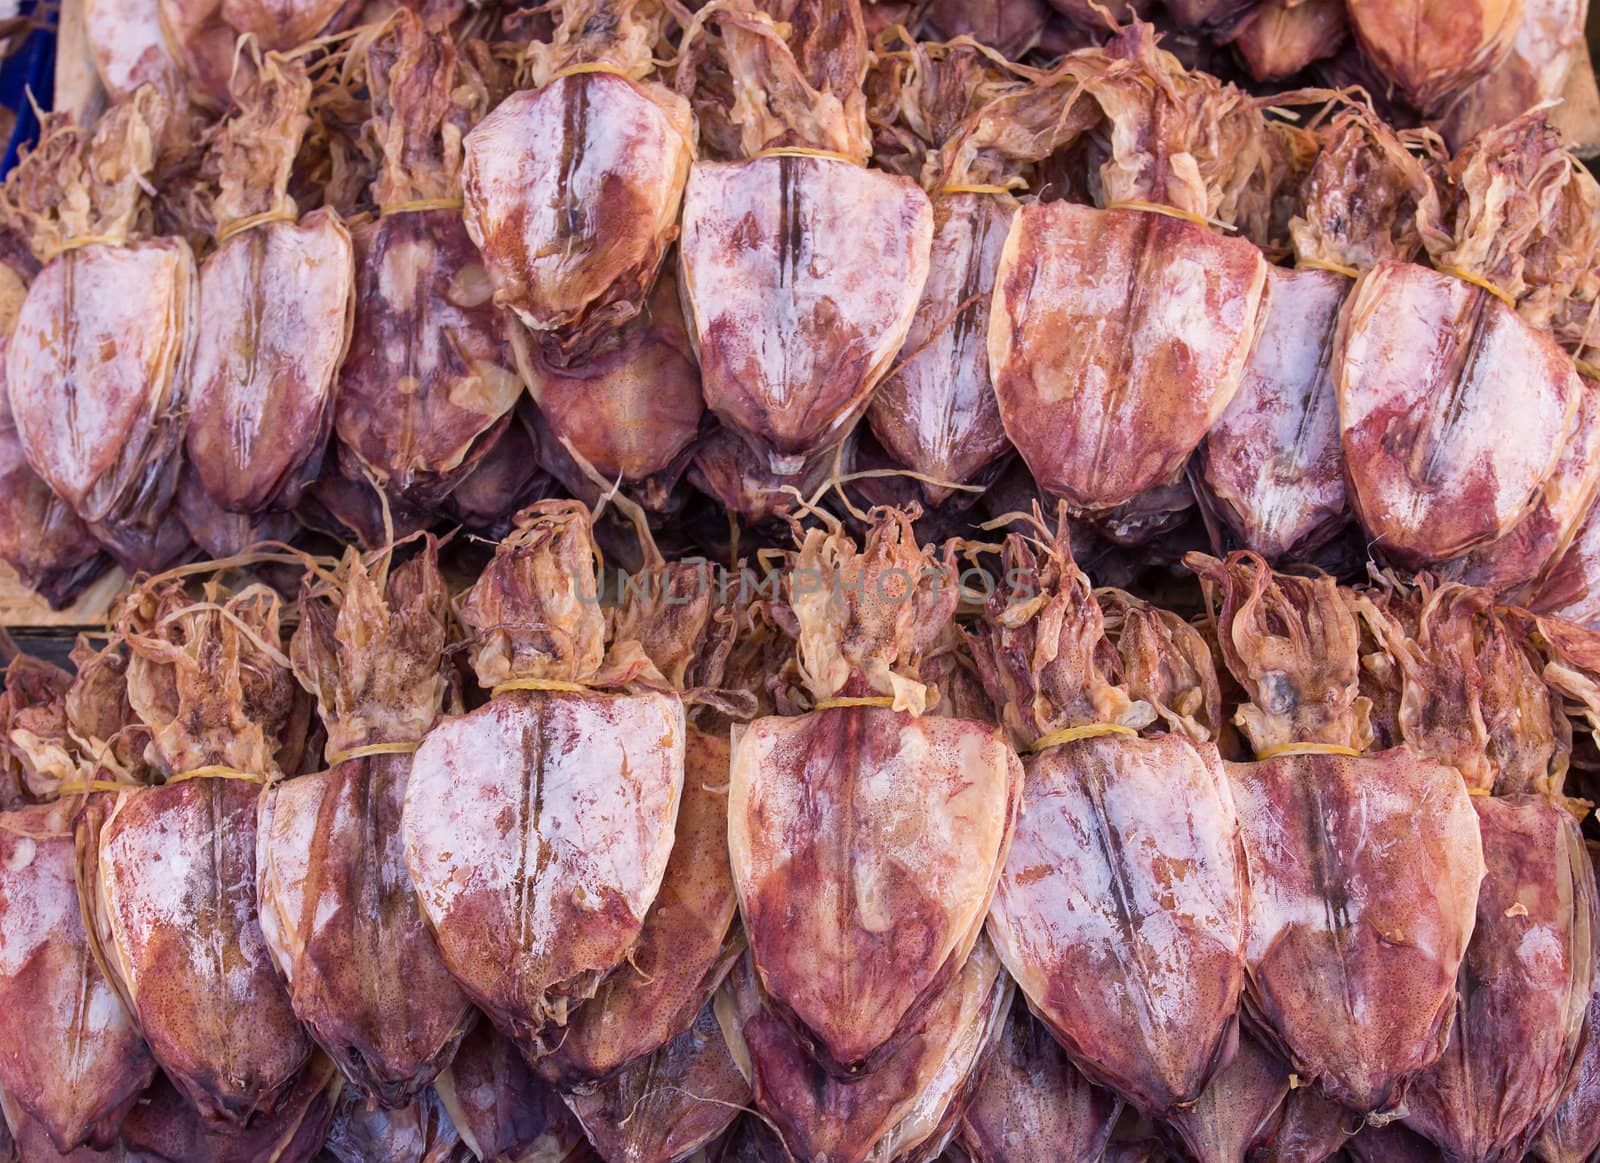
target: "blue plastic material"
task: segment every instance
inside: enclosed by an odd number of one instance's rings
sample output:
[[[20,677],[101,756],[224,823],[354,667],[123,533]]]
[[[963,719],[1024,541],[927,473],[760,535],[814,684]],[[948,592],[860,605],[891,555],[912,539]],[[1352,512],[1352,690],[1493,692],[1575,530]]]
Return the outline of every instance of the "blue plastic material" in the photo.
[[[21,47],[0,68],[0,105],[17,112],[16,122],[0,162],[0,178],[16,164],[20,147],[36,142],[39,126],[34,106],[48,110],[52,104],[56,45],[55,28],[57,5],[43,0],[22,0],[20,10],[24,18],[38,11],[40,26],[29,32]]]

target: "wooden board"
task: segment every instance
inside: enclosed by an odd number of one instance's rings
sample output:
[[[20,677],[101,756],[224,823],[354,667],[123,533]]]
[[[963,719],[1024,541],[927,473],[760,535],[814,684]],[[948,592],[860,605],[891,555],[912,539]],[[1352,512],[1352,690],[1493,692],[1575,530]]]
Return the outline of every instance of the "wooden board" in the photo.
[[[99,578],[70,606],[62,610],[52,610],[46,601],[23,586],[11,566],[0,561],[0,626],[15,627],[59,628],[65,629],[88,628],[104,625],[116,600],[127,588],[127,575],[115,568]]]

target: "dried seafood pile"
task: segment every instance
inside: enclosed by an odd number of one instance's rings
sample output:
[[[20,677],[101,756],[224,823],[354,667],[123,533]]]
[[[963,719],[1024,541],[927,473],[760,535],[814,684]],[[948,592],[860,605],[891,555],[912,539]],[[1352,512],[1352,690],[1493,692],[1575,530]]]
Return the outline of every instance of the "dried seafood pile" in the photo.
[[[1590,1161],[1600,1146],[1600,358],[1600,184],[1576,160],[1550,107],[1578,53],[1582,0],[978,0],[566,0],[515,6],[95,0],[85,23],[109,105],[90,125],[53,112],[0,191],[0,560],[57,607],[115,566],[128,576],[104,624],[59,668],[10,649],[0,701],[0,1160],[1005,1163],[1048,1159]]]
[[[1006,0],[967,5],[725,0],[690,10],[666,0],[561,0],[530,13],[444,3],[390,12],[293,5],[280,13],[97,3],[88,32],[111,105],[92,126],[55,113],[0,192],[5,296],[0,557],[51,603],[65,604],[114,562],[133,575],[285,541],[320,553],[457,528],[499,539],[529,503],[617,491],[642,508],[670,554],[784,546],[793,514],[920,502],[919,537],[966,534],[1008,509],[1066,501],[1083,563],[1119,583],[1174,569],[1185,552],[1245,550],[1359,581],[1368,562],[1482,587],[1531,610],[1600,625],[1600,412],[1592,360],[1600,286],[1600,185],[1574,161],[1544,99],[1564,76],[1582,3],[1372,5],[1304,0],[1092,4]]]
[[[911,510],[875,509],[854,532],[819,510],[795,525],[793,548],[732,569],[659,555],[642,508],[624,500],[646,561],[632,573],[606,567],[590,508],[544,500],[523,511],[476,580],[452,593],[431,534],[339,559],[276,554],[304,572],[296,601],[239,580],[242,560],[155,576],[125,599],[108,640],[80,643],[74,676],[20,656],[0,698],[0,996],[15,1019],[0,1032],[0,1095],[21,1159],[536,1159],[825,1161],[1098,1159],[1110,1151],[1202,1160],[1329,1157],[1407,1135],[1452,1159],[1581,1159],[1600,1147],[1592,1021],[1600,1006],[1600,890],[1583,835],[1600,707],[1600,633],[1431,574],[1346,588],[1328,576],[1276,572],[1256,554],[1187,558],[1207,600],[1188,617],[1088,579],[1074,560],[1067,515],[1017,514],[1003,542],[918,543]]]

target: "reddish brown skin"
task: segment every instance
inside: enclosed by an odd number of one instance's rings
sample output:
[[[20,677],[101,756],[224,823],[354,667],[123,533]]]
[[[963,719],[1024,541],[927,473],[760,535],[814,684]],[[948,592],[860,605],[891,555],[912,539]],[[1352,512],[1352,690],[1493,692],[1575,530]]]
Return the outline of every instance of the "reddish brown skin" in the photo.
[[[208,1163],[256,1163],[269,1157],[276,1163],[306,1163],[318,1157],[335,1115],[334,1086],[338,1072],[326,1058],[315,1057],[271,1116],[255,1121],[246,1129],[225,1128],[203,1120],[170,1082],[160,1078],[122,1125],[123,1140],[132,1157],[171,1160],[193,1160]]]
[[[1600,985],[1589,1004],[1584,1050],[1569,1080],[1570,1090],[1532,1143],[1532,1155],[1546,1163],[1580,1163],[1591,1158],[1600,1147]]]
[[[263,793],[275,797],[291,795],[313,810],[314,827],[302,860],[297,847],[304,836],[298,829],[260,839],[259,844],[286,844],[285,875],[303,871],[306,877],[299,901],[304,914],[292,919],[305,943],[290,990],[296,1013],[348,1078],[386,1107],[401,1107],[412,1101],[453,1054],[470,1015],[469,1002],[445,967],[419,911],[401,850],[401,811],[410,755],[381,755],[347,761],[328,771],[302,777],[289,787]],[[263,885],[274,875],[270,851],[258,858]],[[262,823],[272,819],[263,808]]]
[[[56,609],[67,604],[108,566],[95,539],[66,503],[56,496],[27,463],[11,419],[9,402],[0,391],[0,556],[16,571],[22,583],[42,596]]]
[[[218,506],[196,478],[190,463],[185,466],[174,505],[174,514],[194,543],[214,560],[242,553],[265,541],[287,542],[299,532],[300,525],[291,513],[269,509],[253,515],[230,512]]]
[[[680,255],[690,334],[696,334],[707,404],[722,420],[771,452],[775,471],[839,442],[865,407],[870,393],[898,350],[926,274],[932,215],[928,198],[910,179],[813,158],[777,157],[725,165],[697,162],[686,190]],[[858,230],[849,241],[817,232],[818,223],[838,228],[847,221]],[[737,288],[738,302],[726,299]]]
[[[585,357],[563,364],[549,357],[536,337],[518,327],[515,337],[518,365],[553,439],[569,439],[577,453],[605,477],[637,482],[668,469],[699,434],[705,412],[699,371],[684,329],[674,278],[663,277],[643,314],[613,333]]]
[[[253,36],[265,51],[285,51],[294,49],[322,34],[336,30],[347,21],[339,18],[359,11],[361,6],[352,0],[221,0],[221,15],[238,34]]]
[[[520,379],[511,366],[507,319],[492,300],[478,254],[454,210],[429,210],[385,216],[352,230],[356,253],[356,311],[350,348],[341,372],[335,424],[340,440],[386,480],[390,489],[424,505],[441,500],[489,447],[488,436],[500,427],[520,392]],[[482,409],[465,407],[454,400],[462,394],[483,398]],[[483,371],[496,381],[484,384]],[[385,264],[395,264],[387,278]]]
[[[1467,798],[1459,773],[1398,749],[1368,757],[1290,756],[1229,767],[1251,869],[1259,877],[1267,848],[1287,854],[1270,864],[1273,880],[1260,882],[1252,902],[1252,960],[1246,1000],[1248,1010],[1289,1057],[1297,1074],[1337,1101],[1364,1113],[1400,1102],[1411,1079],[1443,1052],[1453,1011],[1457,970],[1467,945],[1480,865],[1456,851],[1467,837],[1450,831]],[[1325,921],[1275,920],[1260,907],[1264,898],[1290,894],[1323,902]],[[1404,787],[1416,806],[1410,811],[1378,812],[1378,804]],[[1402,945],[1385,935],[1404,931],[1410,939]],[[1364,1017],[1357,1022],[1350,1008],[1359,1001]],[[1343,997],[1346,1004],[1330,1010],[1329,999]]]
[[[1414,1081],[1407,1095],[1407,1125],[1437,1143],[1449,1159],[1516,1161],[1559,1102],[1581,1048],[1582,1024],[1593,990],[1597,928],[1595,883],[1576,823],[1564,807],[1537,796],[1475,799],[1489,872],[1480,889],[1476,926],[1459,981],[1454,1025],[1446,1055]]]
[[[1451,99],[1490,71],[1508,49],[1524,10],[1524,0],[1348,0],[1349,19],[1364,57],[1418,109],[1431,116]]]
[[[712,1006],[708,1001],[693,1024],[657,1050],[631,1064],[595,1089],[570,1094],[566,1101],[603,1157],[638,1163],[673,1163],[719,1136],[751,1101],[751,1090],[729,1052]]]
[[[1506,533],[1528,510],[1551,472],[1575,422],[1581,384],[1568,359],[1548,336],[1532,330],[1485,290],[1412,264],[1385,261],[1363,275],[1348,298],[1340,324],[1335,380],[1339,394],[1343,451],[1352,504],[1378,549],[1397,563],[1413,569],[1448,559]],[[1523,385],[1513,402],[1502,390],[1507,375]]]
[[[1200,479],[1215,510],[1242,544],[1271,561],[1312,548],[1336,532],[1348,518],[1335,393],[1329,367],[1339,311],[1351,282],[1337,273],[1312,269],[1293,271],[1271,268],[1263,298],[1260,325],[1242,385],[1219,421],[1209,431],[1200,449]]]
[[[498,1033],[490,1023],[481,1019],[462,1041],[454,1059],[438,1079],[437,1088],[454,1124],[482,1159],[496,1162],[517,1160],[528,1145],[544,1137],[565,1146],[574,1160],[584,1142],[583,1132],[554,1089],[539,1079],[512,1043]]]
[[[1086,1072],[1154,1116],[1194,1101],[1234,1049],[1245,968],[1246,869],[1231,802],[1215,749],[1176,733],[1134,740],[1116,737],[1076,741],[1029,757],[1022,818],[990,913],[990,931],[1039,1014]],[[1147,800],[1154,772],[1178,771],[1165,804]],[[1083,877],[1082,888],[1068,887],[1074,875]]]
[[[875,391],[866,416],[882,447],[901,465],[943,482],[966,483],[1010,448],[989,376],[986,331],[996,270],[1015,204],[986,194],[941,194],[934,198],[934,232],[929,276],[896,371]],[[930,505],[947,501],[951,490],[934,487],[927,492]]]
[[[1059,202],[1025,207],[1017,214],[1002,261],[988,338],[991,372],[1006,430],[1041,486],[1080,510],[1099,511],[1123,505],[1150,488],[1171,483],[1239,387],[1267,267],[1255,246],[1164,215],[1132,211],[1106,211]],[[1174,322],[1169,297],[1175,287],[1193,291],[1197,272],[1203,272],[1203,315]],[[1196,352],[1202,341],[1212,350]]]
[[[1018,59],[1038,41],[1042,27],[1051,10],[1045,0],[934,0],[923,9],[925,22],[946,41],[966,34],[983,44],[992,46],[1009,58]]]
[[[688,128],[676,118],[690,119],[687,105],[657,85],[599,73],[559,77],[540,89],[518,91],[483,119],[468,137],[462,179],[469,230],[479,244],[496,287],[496,301],[542,331],[567,355],[578,355],[637,314],[644,305],[676,232],[674,224],[693,152]]]
[[[727,985],[736,1001],[720,996],[719,1005],[728,1009],[719,1015],[725,1026],[735,1023],[751,1057],[753,1101],[795,1159],[834,1159],[844,1163],[863,1163],[893,1127],[896,1117],[927,1086],[929,1063],[940,1058],[942,1047],[957,1033],[963,984],[958,980],[927,1006],[914,1030],[876,1069],[850,1082],[826,1074],[771,1009],[767,996],[759,991],[747,959],[732,972]],[[1002,987],[1003,971],[994,986]]]
[[[808,498],[827,480],[835,462],[833,452],[826,452],[808,459],[797,474],[776,474],[771,471],[765,454],[753,448],[740,436],[726,428],[716,427],[698,442],[687,475],[693,485],[746,523],[755,524],[793,511],[797,498],[788,488]]]
[[[958,1140],[973,1163],[1027,1163],[1049,1157],[1093,1161],[1101,1156],[1123,1105],[1112,1093],[1093,1085],[1072,1063],[1047,1030],[1030,1013],[1019,994],[998,1046],[985,1068],[983,1078],[964,1117]]]
[[[1291,1091],[1284,1103],[1274,1125],[1252,1154],[1252,1163],[1318,1163],[1333,1156],[1362,1124],[1361,1117],[1322,1096],[1314,1087],[1303,1086]]]
[[[160,518],[175,488],[177,461],[172,456],[183,436],[170,411],[182,401],[181,371],[188,342],[197,283],[192,253],[181,239],[158,239],[119,247],[95,246],[67,252],[46,265],[31,286],[6,349],[6,380],[18,436],[33,468],[86,522],[111,524]]]
[[[1291,76],[1314,62],[1335,55],[1345,40],[1349,32],[1343,0],[1266,0],[1248,18],[1232,43],[1252,77],[1259,81],[1277,81]]]
[[[772,1008],[783,1014],[790,1038],[798,1036],[822,1069],[842,1079],[877,1071],[911,1034],[924,1010],[947,987],[967,957],[959,943],[950,958],[934,959],[952,936],[951,902],[942,900],[903,859],[887,859],[907,838],[885,833],[867,813],[853,784],[886,767],[899,751],[901,729],[911,730],[904,713],[873,707],[824,709],[798,719],[761,721],[784,729],[769,762],[803,770],[815,793],[791,820],[786,859],[757,885],[745,887],[740,912]],[[865,914],[851,878],[863,856],[874,857],[875,900],[892,902],[892,924],[882,927]],[[935,766],[921,793],[931,801],[954,798],[972,787],[954,762]],[[828,918],[815,908],[788,904],[815,900],[821,884],[841,886],[844,916]],[[978,723],[923,717],[922,728],[948,723],[942,743],[968,728],[987,743],[995,729]],[[753,827],[770,827],[755,806]],[[794,933],[803,928],[809,937],[796,941]]]
[[[138,1031],[97,964],[76,903],[76,848],[68,803],[26,807],[0,815],[0,926],[13,929],[0,947],[9,962],[21,952],[15,943],[32,918],[50,919],[52,930],[13,971],[0,973],[0,1082],[6,1093],[45,1132],[57,1150],[69,1151],[87,1142],[103,1145],[113,1142],[124,1114],[154,1075],[155,1065]]]
[[[691,730],[686,737],[685,785],[678,816],[674,846],[660,890],[627,961],[612,972],[568,1024],[559,1046],[536,1064],[542,1076],[565,1088],[610,1076],[687,1030],[732,962],[728,942],[736,908],[735,892],[727,858],[727,792],[729,745],[727,738]]]
[[[1245,1158],[1266,1135],[1290,1088],[1287,1064],[1248,1035],[1241,1038],[1235,1059],[1214,1077],[1195,1105],[1172,1112],[1168,1125],[1189,1156],[1199,1163],[1232,1163]]]
[[[144,951],[135,966],[134,1008],[153,1055],[189,1101],[205,1115],[241,1125],[255,1112],[273,1112],[311,1053],[311,1041],[293,1013],[288,995],[271,963],[259,931],[255,885],[256,785],[238,780],[211,778],[124,793],[119,809],[98,831],[100,858],[92,875],[114,884],[154,876],[142,863],[111,869],[104,858],[109,850],[158,862],[166,829],[195,829],[222,838],[212,851],[201,854],[211,868],[199,877],[214,894],[208,899],[167,901],[172,916],[185,918],[181,927],[156,921],[147,927],[133,914],[116,914],[120,929],[144,932]],[[202,974],[191,962],[191,952],[204,944],[217,952]],[[222,964],[227,963],[230,991],[218,991]]]
[[[513,516],[527,506],[551,495],[555,484],[540,462],[541,444],[534,432],[530,416],[519,408],[512,421],[470,472],[445,499],[444,510],[449,518],[486,537],[501,538],[511,531]]]
[[[404,809],[406,861],[445,963],[474,1001],[532,1057],[554,1047],[570,1001],[587,998],[633,947],[665,867],[682,781],[682,711],[678,699],[651,694],[507,692],[467,716],[444,720],[434,728],[415,757]],[[504,783],[479,782],[464,789],[469,772],[495,772]]]
[[[1466,556],[1439,569],[1439,575],[1489,590],[1512,600],[1522,600],[1526,587],[1551,567],[1579,535],[1585,514],[1593,508],[1596,481],[1600,481],[1600,396],[1586,379],[1576,424],[1548,485],[1528,513],[1504,536],[1470,551]]]
[[[195,374],[211,376],[194,384],[186,439],[187,459],[208,493],[226,510],[254,513],[275,499],[292,506],[303,482],[316,475],[332,424],[332,390],[345,349],[353,272],[349,234],[332,210],[318,210],[299,223],[273,222],[227,239],[200,267]]]

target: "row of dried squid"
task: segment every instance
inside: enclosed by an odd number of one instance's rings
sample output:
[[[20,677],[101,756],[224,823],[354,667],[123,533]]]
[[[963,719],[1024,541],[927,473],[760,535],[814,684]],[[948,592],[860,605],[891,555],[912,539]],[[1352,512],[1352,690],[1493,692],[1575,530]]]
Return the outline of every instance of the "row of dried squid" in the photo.
[[[611,576],[582,503],[546,500],[528,509],[470,588],[450,594],[431,537],[370,555],[308,560],[292,631],[275,591],[177,572],[132,593],[105,644],[80,644],[75,677],[19,658],[5,679],[0,867],[0,1096],[23,1159],[457,1159],[857,1163],[920,1160],[1429,1158],[1579,1163],[1600,1147],[1597,883],[1579,826],[1600,711],[1600,638],[1575,624],[1496,604],[1484,590],[1428,579],[1345,589],[1327,577],[1275,573],[1257,556],[1190,557],[1211,609],[1192,620],[1090,582],[1074,563],[1065,526],[1026,521],[1001,544],[918,545],[907,512],[876,511],[860,539],[823,517],[768,571],[685,559]]]
[[[997,481],[1060,499],[1108,546],[1150,546],[1250,548],[1273,560],[1378,556],[1586,622],[1600,616],[1600,520],[1587,521],[1600,480],[1600,426],[1584,359],[1600,284],[1600,190],[1537,111],[1488,130],[1451,155],[1431,130],[1396,131],[1351,96],[1317,89],[1262,99],[1181,64],[1141,22],[1036,68],[968,39],[928,44],[890,26],[873,39],[856,0],[726,0],[691,12],[654,0],[576,0],[517,18],[409,8],[281,56],[231,39],[227,114],[217,121],[188,85],[133,87],[91,128],[55,116],[4,187],[3,210],[18,246],[7,296],[0,553],[48,597],[66,599],[113,556],[132,571],[291,536],[303,525],[370,546],[441,521],[502,535],[522,504],[560,491],[593,501],[603,480],[619,482],[675,536],[708,514],[761,522],[834,480],[876,502],[921,500],[934,520],[966,526]]]

